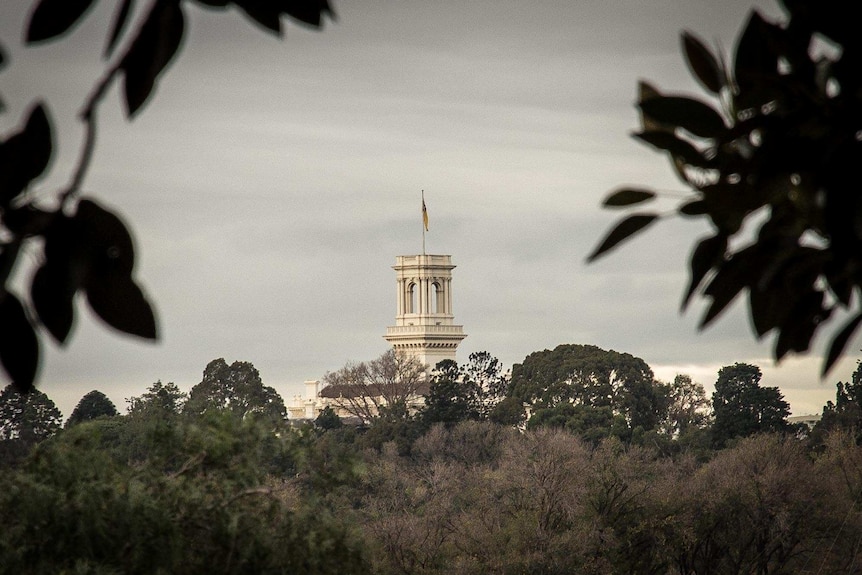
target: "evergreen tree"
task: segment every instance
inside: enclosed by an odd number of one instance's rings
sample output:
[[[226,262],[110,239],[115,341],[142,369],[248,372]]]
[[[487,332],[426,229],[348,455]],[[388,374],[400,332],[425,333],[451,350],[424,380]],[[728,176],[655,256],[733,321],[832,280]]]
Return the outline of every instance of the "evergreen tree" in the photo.
[[[34,388],[29,393],[19,393],[11,383],[0,392],[0,440],[18,439],[31,443],[39,442],[53,435],[61,428],[62,414],[51,399],[44,393]]]
[[[0,466],[15,464],[28,454],[34,445],[53,435],[62,428],[62,414],[51,399],[44,393],[34,388],[25,394],[20,392],[11,383],[0,392]]]
[[[183,413],[191,415],[201,415],[211,410],[226,411],[241,419],[251,416],[263,417],[277,424],[283,423],[287,416],[285,406],[281,397],[273,388],[263,384],[258,371],[250,362],[235,361],[229,367],[223,358],[219,358],[210,362],[205,368],[201,382],[192,387],[188,400],[183,408]]]
[[[759,367],[749,364],[738,363],[720,369],[712,398],[715,419],[712,431],[714,447],[722,447],[731,439],[744,437],[763,432],[787,432],[790,428],[787,419],[790,413],[790,408],[777,387],[761,387],[759,383],[762,376]]]
[[[853,374],[849,383],[839,381],[836,385],[836,401],[828,401],[823,409],[821,418],[815,427],[811,440],[816,444],[822,443],[828,433],[839,429],[848,431],[855,436],[857,444],[862,444],[862,362],[857,362],[857,367]]]
[[[510,395],[533,406],[534,411],[553,408],[559,404],[568,403],[597,408],[609,408],[614,415],[621,415],[632,430],[639,427],[648,430],[655,428],[663,417],[663,411],[667,406],[664,388],[657,385],[652,371],[645,361],[632,355],[611,350],[607,351],[591,345],[563,344],[552,350],[546,350],[529,354],[522,363],[513,367]]]
[[[113,403],[105,394],[97,390],[94,390],[84,395],[74,409],[66,424],[67,427],[83,422],[101,417],[112,417],[118,415],[118,411]]]
[[[344,425],[340,418],[330,406],[326,406],[319,414],[315,420],[314,423],[315,428],[325,431],[327,430],[338,429]]]
[[[479,419],[479,413],[477,409],[477,394],[476,385],[470,381],[465,381],[457,363],[452,360],[443,360],[437,364],[431,375],[431,380],[428,392],[425,396],[425,403],[419,414],[424,426],[429,427],[436,423],[442,423],[448,427],[462,421]]]
[[[129,415],[138,416],[154,413],[165,415],[179,415],[188,397],[186,393],[181,391],[173,382],[163,383],[159,380],[150,386],[142,396],[127,398],[127,403],[129,404],[127,408]]]

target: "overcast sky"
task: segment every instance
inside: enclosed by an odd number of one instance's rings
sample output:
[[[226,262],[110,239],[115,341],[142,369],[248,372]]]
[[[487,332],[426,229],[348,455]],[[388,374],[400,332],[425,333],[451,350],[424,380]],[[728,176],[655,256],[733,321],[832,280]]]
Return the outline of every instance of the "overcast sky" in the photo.
[[[711,390],[719,367],[737,362],[757,363],[765,373],[761,384],[779,386],[796,414],[814,413],[835,396],[835,381],[849,379],[858,358],[858,341],[825,382],[819,378],[823,340],[811,356],[787,359],[777,368],[771,359],[772,341],[755,341],[741,300],[709,330],[698,333],[699,305],[679,314],[691,245],[709,230],[707,222],[666,220],[597,263],[585,265],[585,257],[620,214],[599,209],[604,195],[622,184],[639,184],[670,192],[683,191],[664,157],[629,137],[639,124],[634,102],[639,78],[667,91],[700,94],[681,55],[679,33],[686,29],[729,52],[753,5],[769,18],[782,15],[776,2],[681,0],[450,1],[336,0],[337,19],[319,32],[289,24],[281,41],[248,22],[237,10],[209,11],[188,3],[186,43],[148,104],[132,122],[126,121],[116,83],[101,106],[96,154],[84,192],[124,215],[137,240],[139,281],[157,307],[161,339],[156,345],[121,336],[101,325],[82,301],[71,341],[63,350],[44,337],[40,386],[67,416],[84,393],[99,388],[124,412],[126,400],[160,379],[190,390],[212,358],[250,361],[288,403],[307,379],[316,379],[350,361],[374,359],[388,348],[382,337],[395,316],[395,256],[421,253],[420,192],[424,189],[430,220],[426,252],[452,255],[455,318],[467,334],[457,356],[487,349],[509,368],[530,353],[566,343],[590,344],[642,357],[665,382],[684,372]],[[105,66],[100,57],[115,3],[102,1],[73,33],[60,41],[25,50],[20,43],[31,1],[5,0],[0,5],[0,39],[12,61],[0,75],[0,93],[8,106],[0,125],[8,133],[37,98],[46,101],[58,133],[50,175],[35,185],[46,201],[71,177],[83,135],[74,115]]]

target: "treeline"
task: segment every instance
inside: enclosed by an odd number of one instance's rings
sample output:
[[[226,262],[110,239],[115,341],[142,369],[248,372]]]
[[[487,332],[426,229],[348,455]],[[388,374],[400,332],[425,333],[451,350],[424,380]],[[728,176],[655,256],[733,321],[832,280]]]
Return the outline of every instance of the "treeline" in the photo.
[[[155,382],[142,396],[130,398],[124,416],[99,392],[87,394],[62,430],[56,413],[31,397],[16,403],[8,387],[0,398],[0,442],[6,447],[0,483],[0,572],[5,573],[444,573],[743,574],[860,572],[859,546],[862,536],[861,366],[849,383],[839,383],[819,425],[809,434],[785,424],[776,430],[752,428],[744,417],[723,419],[714,399],[723,397],[725,412],[739,415],[732,406],[763,401],[758,421],[768,422],[779,397],[759,385],[759,369],[742,363],[722,369],[711,403],[690,380],[639,387],[640,376],[652,373],[607,361],[620,358],[591,346],[561,346],[516,366],[510,378],[488,354],[475,354],[463,365],[440,365],[424,390],[426,407],[388,406],[363,425],[347,425],[328,408],[314,421],[297,425],[285,419],[283,402],[248,362],[212,361],[188,395],[171,383]],[[563,386],[549,369],[554,352],[557,359],[614,369],[570,369]],[[684,396],[686,409],[672,409],[673,399]],[[39,412],[55,425],[32,424]]]
[[[655,449],[627,446],[612,437],[593,447],[564,430],[543,429],[522,434],[490,423],[467,422],[452,427],[436,426],[416,441],[410,456],[399,455],[389,444],[380,451],[361,450],[356,457],[362,471],[326,495],[326,507],[360,529],[374,573],[398,573],[695,574],[859,573],[858,546],[862,531],[858,506],[862,487],[862,452],[847,434],[832,434],[821,454],[813,458],[803,443],[791,437],[771,434],[752,436],[701,464],[694,457],[661,457]],[[316,443],[317,457],[322,459],[342,437]]]
[[[450,425],[463,421],[487,421],[526,429],[563,428],[594,446],[611,436],[626,444],[653,446],[667,453],[695,452],[708,459],[711,453],[743,437],[765,432],[808,434],[809,427],[789,425],[790,407],[777,387],[762,386],[759,366],[739,363],[719,369],[712,398],[708,397],[703,386],[682,373],[671,382],[659,382],[646,362],[630,354],[604,350],[595,346],[569,344],[531,354],[505,374],[498,360],[486,352],[472,353],[463,365],[445,359],[424,379],[425,368],[411,357],[399,357],[391,351],[370,362],[348,365],[324,376],[322,395],[336,411],[375,432],[382,426],[395,435],[403,452],[410,440],[427,431],[435,422]],[[422,402],[410,401],[421,393]]]

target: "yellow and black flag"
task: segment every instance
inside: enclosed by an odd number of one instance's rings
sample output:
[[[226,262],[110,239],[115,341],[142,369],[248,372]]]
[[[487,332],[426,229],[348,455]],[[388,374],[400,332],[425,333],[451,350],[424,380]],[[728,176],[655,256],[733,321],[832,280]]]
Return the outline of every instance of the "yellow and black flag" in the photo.
[[[422,214],[423,224],[426,231],[428,231],[429,227],[429,223],[427,209],[424,200],[424,192],[423,190],[422,203]]]

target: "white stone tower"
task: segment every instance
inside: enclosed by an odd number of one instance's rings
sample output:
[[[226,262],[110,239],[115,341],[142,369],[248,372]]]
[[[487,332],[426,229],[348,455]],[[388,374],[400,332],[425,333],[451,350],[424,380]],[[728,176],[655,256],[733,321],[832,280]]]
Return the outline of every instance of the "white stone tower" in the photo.
[[[457,346],[466,336],[461,325],[454,325],[451,288],[453,266],[450,255],[423,255],[397,256],[394,268],[397,278],[397,306],[396,325],[388,327],[385,339],[392,344],[395,350],[415,356],[418,360],[432,368],[440,361],[447,359],[456,360]]]

